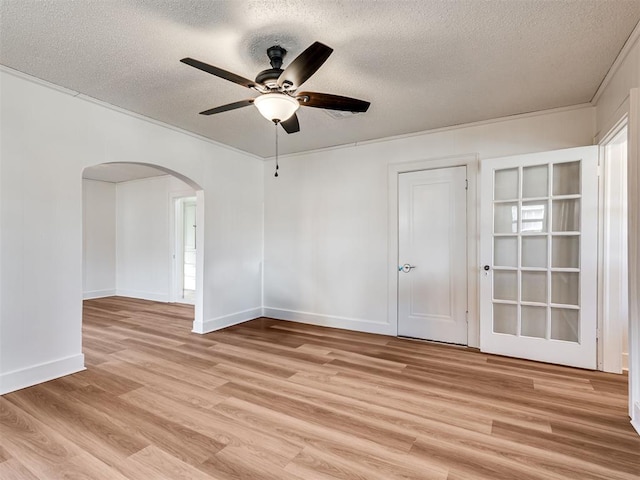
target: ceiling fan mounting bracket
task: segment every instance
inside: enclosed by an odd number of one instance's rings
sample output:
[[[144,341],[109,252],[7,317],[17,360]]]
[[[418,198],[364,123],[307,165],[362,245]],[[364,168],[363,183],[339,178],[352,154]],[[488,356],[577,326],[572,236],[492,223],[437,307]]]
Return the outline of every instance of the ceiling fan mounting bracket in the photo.
[[[267,49],[267,55],[270,59],[270,63],[273,69],[281,69],[283,62],[283,60],[287,52],[285,49],[277,45],[275,45]]]

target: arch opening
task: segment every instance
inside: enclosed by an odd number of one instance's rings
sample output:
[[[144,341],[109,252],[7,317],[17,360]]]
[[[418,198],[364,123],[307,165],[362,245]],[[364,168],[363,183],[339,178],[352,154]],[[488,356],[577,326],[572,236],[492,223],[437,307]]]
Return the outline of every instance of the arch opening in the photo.
[[[202,324],[203,312],[203,297],[204,190],[197,182],[185,175],[160,165],[137,162],[111,162],[85,167],[82,173],[83,208],[82,229],[83,300],[96,299],[115,296],[173,304],[186,304],[180,311],[189,311],[187,305],[193,305],[193,329]],[[189,204],[188,217],[190,227],[186,228],[184,211],[179,209]],[[190,292],[185,294],[185,281]]]

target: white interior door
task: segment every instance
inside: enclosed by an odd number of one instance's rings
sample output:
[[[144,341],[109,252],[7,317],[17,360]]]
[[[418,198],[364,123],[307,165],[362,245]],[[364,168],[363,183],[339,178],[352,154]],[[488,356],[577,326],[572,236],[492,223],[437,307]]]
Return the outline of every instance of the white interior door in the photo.
[[[467,318],[466,203],[466,166],[399,174],[398,195],[399,216],[398,335],[467,345]]]
[[[598,149],[594,146],[487,160],[481,166],[481,257],[483,264],[481,284],[481,351],[585,368],[596,369],[597,207],[597,161]]]

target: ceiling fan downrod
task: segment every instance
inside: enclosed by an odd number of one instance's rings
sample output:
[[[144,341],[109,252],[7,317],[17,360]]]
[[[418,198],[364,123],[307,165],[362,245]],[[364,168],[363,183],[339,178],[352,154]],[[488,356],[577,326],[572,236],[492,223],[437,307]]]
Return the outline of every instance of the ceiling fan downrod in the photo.
[[[274,177],[278,178],[278,169],[279,171],[278,158],[279,153],[278,150],[278,125],[279,121],[278,120],[274,120],[273,122],[275,127],[275,150],[276,164]]]

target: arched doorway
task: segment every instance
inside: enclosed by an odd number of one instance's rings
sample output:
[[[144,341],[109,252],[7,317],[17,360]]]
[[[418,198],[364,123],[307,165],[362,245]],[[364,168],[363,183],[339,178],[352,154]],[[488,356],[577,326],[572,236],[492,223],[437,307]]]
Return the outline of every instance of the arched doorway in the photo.
[[[204,244],[204,191],[197,183],[184,175],[162,166],[138,163],[103,163],[85,168],[82,175],[83,191],[83,300],[115,296],[169,303],[188,303],[194,305],[193,323],[202,323],[203,252],[195,247]],[[193,210],[189,212],[192,229],[188,231],[184,228],[185,217],[177,209],[187,198],[192,200]],[[188,287],[189,293],[185,291],[185,270],[189,270]],[[185,244],[191,247],[185,255]]]

